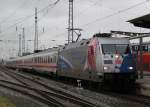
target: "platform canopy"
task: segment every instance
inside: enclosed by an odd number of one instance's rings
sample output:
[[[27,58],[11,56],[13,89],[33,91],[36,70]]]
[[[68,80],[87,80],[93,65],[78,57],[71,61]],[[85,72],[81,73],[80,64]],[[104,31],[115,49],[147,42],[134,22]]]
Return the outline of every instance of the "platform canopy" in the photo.
[[[134,26],[145,28],[149,28],[150,30],[150,14],[149,14],[142,16],[128,21],[126,22],[129,22],[133,24],[134,24]]]

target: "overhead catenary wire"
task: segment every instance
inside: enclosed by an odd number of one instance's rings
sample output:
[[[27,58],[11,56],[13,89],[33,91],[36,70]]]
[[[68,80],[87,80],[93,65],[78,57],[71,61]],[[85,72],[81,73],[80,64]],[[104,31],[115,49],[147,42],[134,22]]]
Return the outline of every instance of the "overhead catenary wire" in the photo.
[[[90,24],[95,22],[104,20],[111,17],[119,14],[127,11],[141,5],[149,1],[150,1],[150,0],[146,0],[144,1],[143,1],[134,5],[131,6],[125,9],[120,10],[112,14],[105,16],[101,18],[99,18],[93,21],[83,25],[79,25],[82,26],[86,26]],[[86,10],[97,4],[99,1],[97,1],[95,2],[87,8],[84,10]],[[86,11],[81,11],[79,15],[79,16],[84,12]],[[56,35],[58,36],[65,33],[66,32],[58,34]],[[108,7],[107,7],[108,8],[112,10],[116,10]],[[43,35],[45,32],[42,34]],[[105,7],[105,6],[104,5],[104,7]]]
[[[80,26],[84,27],[82,26],[87,26],[98,21],[102,21],[117,15],[127,11],[134,8],[144,4],[150,1],[150,0],[147,0],[143,1],[139,3],[136,4],[124,9],[120,10],[116,12],[100,18],[98,18],[88,23],[80,25]]]
[[[104,20],[111,17],[126,11],[128,10],[136,7],[143,4],[144,3],[148,2],[150,0],[146,0],[137,4],[127,8],[116,12],[112,14],[105,16],[101,18],[99,18],[93,21],[86,24],[80,26],[85,26],[98,21],[103,20]],[[46,7],[49,7],[49,5],[47,6],[44,8],[42,9],[40,10],[42,11],[46,9],[45,8],[47,9]],[[59,0],[58,0],[53,4],[57,4],[57,2],[61,1]],[[19,21],[18,23],[20,23]],[[12,27],[11,25],[10,27]],[[94,4],[95,4],[95,3],[94,2]],[[30,16],[29,15],[29,17],[30,17]],[[21,21],[22,21],[22,20],[21,19]],[[16,24],[15,23],[15,25],[16,25]],[[13,24],[13,26],[14,26],[14,25]]]
[[[17,12],[17,11],[24,7],[25,5],[26,7],[27,2],[30,2],[28,0],[24,0],[24,2],[22,2],[22,4],[14,10],[11,14],[6,17],[1,21],[0,20],[0,25],[4,23],[7,23],[9,18],[10,19],[11,19],[13,15],[14,16]],[[27,17],[25,16],[23,17],[21,17],[17,19],[10,20],[9,22],[15,22],[23,19]],[[31,1],[30,4],[35,0],[29,0]],[[21,0],[19,0],[19,1],[20,1]],[[38,0],[37,1],[38,3]]]
[[[6,22],[7,22],[8,19],[12,18],[12,16],[16,14],[16,13],[21,7],[22,9],[22,5],[23,6],[26,4],[27,0],[24,0],[19,7],[16,8],[11,14],[6,17],[1,21],[0,20],[0,25]],[[17,0],[19,1],[21,0]]]
[[[7,30],[17,25],[18,24],[19,24],[29,19],[30,18],[34,17],[34,14],[26,16],[23,18],[19,18],[19,21],[15,21],[17,22],[9,26],[4,30],[1,32],[1,34],[5,32],[5,31],[9,31]],[[60,1],[61,0],[57,0],[53,3],[51,3],[45,7],[37,11],[37,15],[38,14],[42,12],[48,8],[52,6],[53,6],[57,5]]]

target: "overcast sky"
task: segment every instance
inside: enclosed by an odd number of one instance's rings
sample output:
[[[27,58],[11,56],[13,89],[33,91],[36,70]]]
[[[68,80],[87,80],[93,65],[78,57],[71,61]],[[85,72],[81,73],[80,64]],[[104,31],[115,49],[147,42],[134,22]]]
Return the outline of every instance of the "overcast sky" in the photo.
[[[39,48],[42,49],[59,45],[66,43],[67,36],[68,14],[68,0],[61,0],[56,6],[52,5],[48,7],[48,5],[52,4],[57,0],[0,0],[0,40],[4,40],[0,44],[1,53],[0,51],[0,57],[7,58],[11,56],[16,56],[18,51],[18,34],[22,33],[22,29],[24,26],[25,30],[26,40],[34,40],[34,10],[36,6],[40,10],[44,8],[44,10],[39,13],[38,16],[39,22],[38,20],[39,42]],[[81,38],[90,38],[94,34],[98,32],[108,32],[111,30],[131,31],[134,32],[149,32],[150,30],[146,29],[142,29],[135,27],[131,24],[125,21],[150,13],[150,0],[74,0],[74,26],[78,28],[82,28],[83,30]],[[33,41],[27,41],[26,44],[26,48],[29,52],[33,50]],[[55,42],[51,40],[57,40]],[[16,30],[17,27],[17,32]]]

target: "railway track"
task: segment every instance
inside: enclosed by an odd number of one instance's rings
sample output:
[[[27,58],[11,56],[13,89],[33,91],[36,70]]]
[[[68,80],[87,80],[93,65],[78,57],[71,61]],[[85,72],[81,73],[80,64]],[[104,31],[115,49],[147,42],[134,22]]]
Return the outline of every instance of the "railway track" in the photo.
[[[104,104],[106,104],[106,106],[117,107],[133,107],[134,104],[137,103],[139,104],[139,107],[149,107],[150,105],[150,98],[148,97],[143,96],[135,94],[125,94],[113,92],[100,92],[101,95],[101,93],[104,95],[100,96],[99,95],[100,100],[96,99],[97,98],[93,95],[94,96],[82,94],[82,91],[81,94],[82,95],[86,97],[87,97],[96,101],[96,100],[103,103]],[[41,91],[44,93],[40,94],[42,97],[42,94],[46,94],[47,95],[52,96],[57,99],[57,98],[62,99],[63,102],[66,99],[68,99],[68,102],[73,102],[71,103],[86,107],[96,107],[100,106],[96,104],[89,105],[90,103],[88,102],[89,104],[85,104],[84,105],[85,101],[81,103],[82,102],[76,102],[74,99],[79,98],[77,99],[81,101],[82,101],[82,99],[74,96],[70,94],[67,93],[67,95],[61,90],[59,90],[56,88],[48,86],[45,84],[43,83],[47,83],[45,81],[41,82],[36,80],[42,77],[40,77],[36,76],[37,79],[33,79],[31,75],[27,75],[14,72],[15,71],[8,70],[8,72],[6,68],[4,68],[4,73],[5,71],[10,74],[8,75],[13,75],[13,77],[18,79],[19,77],[19,80],[22,80],[22,85],[29,87],[32,87],[31,84],[28,84],[32,81],[37,84],[45,89],[49,90],[48,91],[44,91],[43,90],[41,87]],[[128,105],[129,106],[121,105],[124,103]],[[71,97],[72,99],[67,98],[67,97]],[[116,99],[118,100],[116,103]],[[55,94],[56,92],[57,94],[57,95]],[[45,98],[47,97],[46,95]],[[66,97],[64,96],[68,96]],[[104,107],[103,105],[102,107]],[[28,81],[30,82],[27,82]],[[84,93],[84,90],[83,91]],[[103,98],[100,98],[101,97]],[[128,104],[129,103],[131,104]]]
[[[49,106],[56,107],[65,107],[64,104],[61,103],[57,101],[49,96],[48,95],[48,98],[46,94],[42,94],[45,92],[32,88],[22,85],[7,81],[3,80],[0,80],[0,86],[6,88],[20,93],[24,95],[34,99]],[[43,96],[40,96],[41,95]]]
[[[138,102],[145,105],[150,106],[150,97],[145,96],[141,95],[138,95],[134,93],[127,94],[123,94],[114,92],[105,92],[105,94],[113,96],[117,96],[117,98],[118,98],[130,101]]]
[[[56,101],[56,104],[58,103],[59,105],[55,105],[57,106],[61,106],[60,107],[71,105],[72,106],[91,107],[98,107],[101,105],[98,105],[89,101],[83,99],[77,96],[75,96],[69,93],[52,86],[44,85],[46,84],[42,82],[37,80],[37,79],[32,78],[15,72],[12,70],[10,70],[4,67],[2,67],[1,70],[5,73],[13,78],[14,78],[22,84],[21,86],[28,88],[28,89],[33,91],[40,95],[41,96],[45,99],[49,101],[50,104],[50,101],[54,101],[51,103],[54,105]],[[61,103],[59,104],[59,102],[64,102],[63,103],[63,104]],[[4,81],[2,82],[7,82],[5,81]],[[10,82],[9,83],[10,85]],[[4,84],[3,85],[4,87]]]

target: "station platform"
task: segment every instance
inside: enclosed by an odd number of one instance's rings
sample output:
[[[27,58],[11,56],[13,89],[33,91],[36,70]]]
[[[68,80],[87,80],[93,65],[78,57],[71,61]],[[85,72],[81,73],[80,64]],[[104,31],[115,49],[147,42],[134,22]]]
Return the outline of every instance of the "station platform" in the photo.
[[[136,79],[137,88],[136,89],[138,90],[136,90],[138,94],[149,96],[150,96],[150,72],[144,72],[144,76],[143,79],[140,79],[140,77],[137,81]]]

